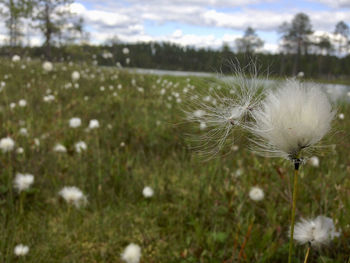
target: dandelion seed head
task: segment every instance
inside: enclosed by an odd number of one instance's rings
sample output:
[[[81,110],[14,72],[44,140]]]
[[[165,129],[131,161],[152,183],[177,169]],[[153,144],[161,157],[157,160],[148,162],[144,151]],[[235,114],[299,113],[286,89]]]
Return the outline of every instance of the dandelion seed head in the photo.
[[[136,244],[131,243],[126,247],[121,255],[121,259],[127,263],[138,263],[140,262],[141,254],[141,247]]]
[[[309,163],[314,167],[319,167],[319,162],[320,164],[319,158],[317,156],[313,156],[309,158]]]
[[[95,129],[100,127],[99,122],[98,120],[94,119],[92,120],[90,120],[89,125],[89,129]]]
[[[20,60],[21,59],[19,55],[13,55],[12,60],[12,62],[19,62]]]
[[[67,152],[67,150],[65,146],[61,144],[60,145],[59,143],[55,145],[53,149],[54,152],[65,153]]]
[[[14,250],[14,254],[17,256],[26,256],[24,255],[28,254],[29,250],[29,247],[25,245],[21,244],[19,244],[15,246]]]
[[[3,153],[9,152],[13,150],[15,146],[15,143],[13,139],[9,137],[5,137],[0,140],[0,149],[1,149]]]
[[[264,199],[264,191],[259,187],[252,187],[249,192],[249,197],[254,201],[260,201]]]
[[[19,191],[17,192],[21,192],[25,190],[29,189],[29,188],[34,182],[34,176],[31,174],[25,174],[17,173],[15,178],[14,181],[14,188],[15,188]]]
[[[73,71],[71,75],[72,80],[74,81],[78,81],[80,78],[80,73],[77,71]]]
[[[69,126],[72,128],[76,128],[81,126],[81,119],[76,117],[72,118],[69,120]]]
[[[145,198],[149,198],[153,196],[154,192],[152,188],[148,186],[146,186],[145,188],[144,186],[143,192],[142,190],[143,195]]]
[[[80,189],[74,186],[65,186],[60,190],[59,194],[68,204],[72,204],[78,208],[87,204],[87,199],[86,197]]]
[[[42,68],[43,66],[44,71],[49,72],[53,70],[53,64],[51,62],[47,61],[46,61],[42,64]]]

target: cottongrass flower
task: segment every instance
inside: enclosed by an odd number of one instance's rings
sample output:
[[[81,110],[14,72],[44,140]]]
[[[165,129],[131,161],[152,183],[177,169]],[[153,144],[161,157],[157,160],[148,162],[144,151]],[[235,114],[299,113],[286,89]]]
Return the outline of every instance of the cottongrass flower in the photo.
[[[73,204],[76,208],[80,208],[81,206],[85,206],[87,203],[87,199],[86,197],[80,189],[74,186],[65,186],[60,190],[59,195],[69,204]]]
[[[20,57],[20,56],[15,54],[14,56],[13,54],[12,61],[13,62],[19,62],[21,58]]]
[[[47,61],[46,61],[42,64],[42,69],[43,67],[44,71],[49,72],[53,70],[53,64],[51,62]]]
[[[154,195],[154,191],[151,187],[147,186],[143,189],[142,193],[145,198],[150,198]]]
[[[22,147],[18,147],[16,150],[16,153],[19,154],[23,154],[24,153],[24,149]]]
[[[77,153],[80,153],[87,150],[87,145],[84,141],[80,141],[75,144],[75,149]]]
[[[74,117],[70,119],[69,122],[69,126],[72,128],[76,128],[81,126],[81,122],[82,123],[80,118]]]
[[[78,81],[80,78],[80,73],[77,71],[73,71],[71,75],[72,80],[74,81]]]
[[[249,196],[251,200],[256,201],[260,201],[264,199],[264,192],[261,188],[257,187],[252,187],[249,192]]]
[[[14,250],[14,254],[19,257],[22,256],[23,256],[27,255],[29,251],[29,247],[25,245],[21,244],[19,244],[15,246]]]
[[[34,176],[31,174],[25,174],[17,173],[15,178],[14,181],[14,188],[15,188],[20,192],[24,191],[30,188],[30,187],[34,182]]]
[[[336,231],[333,220],[330,218],[320,215],[314,219],[310,220],[303,219],[295,225],[294,235],[294,239],[300,244],[305,244],[309,243],[312,247],[319,247],[323,245],[328,245],[335,237],[339,237],[340,233]]]
[[[99,122],[98,120],[94,119],[92,120],[90,120],[89,125],[89,129],[95,129],[100,127]]]
[[[311,156],[313,157],[309,158],[309,160],[308,160],[310,164],[314,167],[319,167],[319,162],[320,164],[319,158],[316,156]]]
[[[54,152],[65,153],[67,152],[67,150],[65,146],[61,144],[57,143],[54,147],[53,150]]]
[[[126,247],[121,255],[121,259],[127,263],[138,263],[140,262],[141,254],[141,248],[137,244],[131,243]]]
[[[325,135],[330,131],[332,121],[335,115],[331,105],[326,95],[317,86],[307,88],[298,81],[292,80],[286,83],[282,88],[275,91],[272,90],[268,92],[260,107],[252,112],[252,117],[255,119],[250,128],[252,132],[257,138],[253,141],[257,147],[257,151],[262,154],[272,157],[283,157],[290,160],[295,161],[311,152]]]
[[[338,116],[339,119],[342,120],[345,118],[345,115],[342,113],[341,112]]]
[[[24,136],[28,136],[28,130],[26,128],[22,127],[19,131],[20,134]]]
[[[24,107],[27,106],[27,101],[23,99],[21,99],[18,103],[18,104],[20,107]]]
[[[13,139],[9,137],[5,137],[0,140],[0,149],[1,149],[3,153],[9,152],[13,150],[15,146],[15,143]]]

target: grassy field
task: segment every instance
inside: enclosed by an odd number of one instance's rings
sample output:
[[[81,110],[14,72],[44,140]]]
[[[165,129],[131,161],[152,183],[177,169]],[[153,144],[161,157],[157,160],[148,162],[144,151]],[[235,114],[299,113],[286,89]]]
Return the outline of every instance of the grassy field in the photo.
[[[292,165],[285,160],[262,158],[247,150],[245,137],[235,142],[236,150],[230,153],[225,149],[210,161],[203,161],[190,149],[186,134],[200,134],[199,124],[184,123],[182,109],[189,99],[185,90],[204,91],[212,82],[196,78],[141,76],[114,69],[68,64],[54,64],[53,71],[45,72],[39,62],[13,62],[2,60],[0,64],[0,81],[4,82],[0,98],[0,138],[10,136],[16,143],[15,150],[9,153],[0,153],[0,262],[122,262],[120,256],[124,248],[130,243],[138,244],[142,250],[142,262],[211,262],[286,262],[288,255],[288,232],[290,220]],[[348,133],[350,111],[348,105],[340,104],[336,108],[345,115],[345,120],[335,119],[332,141],[336,146],[326,153],[319,155],[320,163],[318,168],[307,164],[301,168],[300,188],[297,205],[297,220],[302,217],[311,218],[322,215],[332,218],[341,233],[329,246],[311,250],[309,262],[349,262],[350,248],[350,139]],[[76,186],[87,196],[88,204],[79,209],[64,202],[58,193],[65,186]],[[29,173],[35,175],[35,182],[22,199],[12,184],[16,173]],[[265,199],[256,203],[249,198],[249,189],[254,186],[260,186],[265,192]],[[21,243],[29,246],[29,253],[20,259],[14,255],[14,247]],[[296,246],[294,262],[303,262],[307,246]],[[69,120],[74,117],[82,118],[82,126],[70,129]],[[85,141],[87,150],[77,154],[74,146],[77,141]],[[145,198],[142,193],[144,186],[152,187],[155,194],[150,198]],[[100,125],[98,129],[86,130],[91,119],[97,119]],[[67,153],[59,153],[52,150],[58,142],[67,148]],[[72,83],[71,73],[75,70],[80,71],[80,79]],[[54,95],[54,100],[48,103],[42,99],[49,94]],[[28,105],[21,107],[18,102],[25,99]],[[23,148],[23,153],[16,152],[19,147]],[[19,210],[23,202],[23,213]]]

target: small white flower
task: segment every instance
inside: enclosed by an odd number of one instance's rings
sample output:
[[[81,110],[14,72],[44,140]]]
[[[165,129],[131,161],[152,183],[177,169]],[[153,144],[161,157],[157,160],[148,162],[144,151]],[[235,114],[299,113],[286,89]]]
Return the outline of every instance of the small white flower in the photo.
[[[81,126],[81,119],[76,117],[72,118],[69,120],[69,126],[72,128],[76,128],[80,126]]]
[[[142,190],[143,195],[145,198],[149,198],[153,196],[154,192],[152,188],[148,186],[146,186],[145,188],[144,186],[143,192]]]
[[[13,102],[9,104],[10,108],[13,109],[16,107],[16,103]]]
[[[25,256],[29,251],[29,247],[25,245],[21,244],[19,244],[15,246],[14,250],[14,254],[17,256]]]
[[[312,156],[309,160],[310,164],[314,167],[319,167],[319,158],[316,156]]]
[[[91,120],[90,119],[89,125],[89,129],[94,129],[99,128],[99,121],[95,119]]]
[[[20,192],[28,189],[34,182],[34,176],[30,174],[25,174],[17,173],[15,178],[14,181],[14,187]]]
[[[67,187],[63,187],[59,193],[60,196],[69,204],[73,204],[78,208],[87,204],[87,199],[86,197],[80,189],[74,186],[65,186]]]
[[[138,263],[140,262],[141,254],[141,249],[138,245],[131,243],[125,248],[121,256],[121,259],[127,263]]]
[[[322,245],[327,245],[335,237],[339,237],[340,233],[335,230],[335,227],[332,219],[324,216],[319,216],[312,220],[301,219],[301,221],[296,224],[294,230],[294,238],[297,242],[301,244],[310,243],[313,247],[318,247]]]
[[[252,187],[249,193],[249,197],[254,201],[259,201],[263,200],[264,196],[264,193],[262,189],[258,187]]]
[[[207,126],[205,122],[200,122],[200,125],[199,126],[200,130],[204,130],[208,127]]]
[[[34,138],[34,145],[38,147],[40,146],[40,140],[38,138]]]
[[[21,59],[19,55],[13,55],[12,60],[12,62],[17,62],[21,60],[19,59]]]
[[[20,148],[17,148],[16,153],[19,154],[23,154],[24,153],[24,149],[22,147],[18,147]]]
[[[87,148],[87,146],[85,142],[84,141],[80,141],[75,144],[75,149],[77,153],[81,153],[81,152],[86,150]]]
[[[24,136],[27,136],[28,134],[28,130],[26,128],[22,127],[19,131],[20,134]]]
[[[47,61],[46,61],[42,64],[42,68],[43,66],[44,71],[49,72],[53,70],[53,64],[51,62]]]
[[[80,78],[80,73],[78,71],[74,71],[74,73],[73,71],[71,77],[73,81],[78,81]]]
[[[343,120],[345,117],[346,116],[342,113],[341,112],[338,116],[339,119]]]
[[[58,144],[55,145],[53,149],[53,151],[61,153],[66,153],[67,151],[66,147],[63,145],[58,143]]]
[[[50,102],[54,100],[55,100],[55,96],[50,94],[48,95],[43,97],[44,102]]]
[[[303,78],[304,76],[304,71],[303,73],[302,71],[298,73],[297,76],[299,78]]]
[[[122,49],[123,54],[127,55],[128,53],[129,55],[129,49],[126,47]]]
[[[120,145],[120,147],[125,147],[126,143],[125,145],[125,142],[121,142]]]
[[[15,144],[14,140],[9,137],[5,137],[0,140],[0,148],[2,151],[4,153],[12,151],[14,148]]]
[[[22,99],[18,102],[18,105],[21,107],[25,107],[27,104],[26,100]]]

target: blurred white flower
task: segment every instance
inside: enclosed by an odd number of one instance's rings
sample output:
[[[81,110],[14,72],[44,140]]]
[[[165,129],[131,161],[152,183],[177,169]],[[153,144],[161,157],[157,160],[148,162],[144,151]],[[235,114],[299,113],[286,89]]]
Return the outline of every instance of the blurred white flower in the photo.
[[[303,78],[304,76],[304,71],[303,73],[302,71],[298,73],[297,76],[299,78]]]
[[[263,200],[264,196],[264,193],[262,189],[258,187],[252,187],[250,191],[249,190],[249,195],[250,199],[252,199],[254,201],[259,201]]]
[[[28,130],[26,128],[22,127],[21,129],[20,127],[19,133],[24,136],[28,136]]]
[[[53,149],[53,151],[62,153],[66,153],[67,151],[66,147],[63,145],[58,143],[58,144],[55,145]]]
[[[14,181],[14,189],[15,187],[18,191],[19,192],[29,189],[29,188],[34,182],[34,176],[30,174],[25,174],[17,173],[15,178]]]
[[[153,196],[154,192],[152,188],[148,186],[146,186],[145,188],[144,186],[143,192],[142,190],[143,195],[145,198],[149,198]]]
[[[94,129],[99,128],[99,121],[95,119],[91,120],[90,119],[89,125],[89,129]]]
[[[72,118],[69,120],[69,126],[72,128],[76,128],[80,126],[81,126],[81,119],[76,117]]]
[[[126,47],[122,49],[122,53],[126,55],[129,54],[129,49]]]
[[[121,259],[127,263],[138,263],[140,262],[141,254],[141,249],[138,245],[131,243],[125,248],[121,256]]]
[[[86,150],[87,148],[87,146],[85,142],[84,141],[80,141],[75,144],[75,149],[77,153],[80,153]]]
[[[301,221],[296,224],[294,230],[294,238],[298,243],[303,244],[310,243],[312,246],[317,247],[329,244],[330,241],[334,239],[334,237],[339,237],[340,233],[335,230],[335,227],[332,219],[324,216],[319,216],[312,220],[301,219]]]
[[[343,120],[345,117],[346,116],[342,113],[341,112],[338,116],[339,119]]]
[[[287,82],[283,87],[275,91],[269,90],[266,97],[259,108],[252,112],[252,116],[255,121],[249,128],[257,138],[253,142],[256,144],[258,153],[272,157],[283,157],[292,160],[298,159],[302,150],[304,155],[311,151],[320,140],[329,132],[335,113],[326,95],[322,92],[320,88],[315,86],[310,88],[305,87],[302,83],[293,80]]]
[[[12,61],[12,62],[16,62],[20,61],[21,57],[20,59],[20,56],[15,54],[14,56],[13,54]]]
[[[53,70],[53,64],[51,62],[47,61],[46,61],[42,64],[42,69],[43,67],[44,71],[49,72]]]
[[[29,247],[25,245],[21,244],[19,244],[15,246],[14,250],[14,254],[17,256],[25,256],[29,251]]]
[[[77,71],[73,71],[71,77],[73,81],[78,81],[80,78],[80,73]]]
[[[23,154],[24,153],[24,149],[22,147],[18,147],[16,151],[17,154]]]
[[[55,100],[55,96],[50,94],[48,95],[43,97],[44,102],[50,102],[54,100]]]
[[[10,108],[13,109],[16,107],[16,103],[13,102],[9,104]]]
[[[315,167],[319,167],[319,158],[317,156],[314,156],[310,157],[309,161],[312,166]]]
[[[86,197],[80,189],[74,186],[65,186],[67,187],[63,187],[60,191],[59,194],[68,204],[72,204],[76,206],[78,208],[87,204],[87,199]]]
[[[22,99],[18,102],[18,105],[21,107],[25,107],[27,104],[26,100]]]
[[[38,147],[40,146],[40,140],[38,138],[34,138],[34,145]]]
[[[12,151],[14,149],[15,143],[13,139],[9,137],[5,137],[0,140],[0,148],[2,151],[4,153]]]

